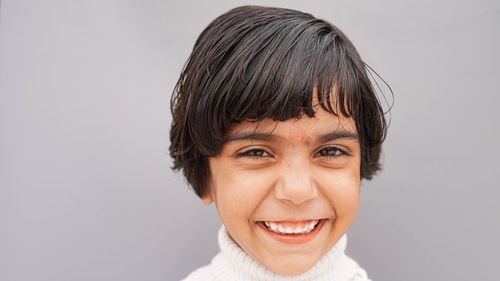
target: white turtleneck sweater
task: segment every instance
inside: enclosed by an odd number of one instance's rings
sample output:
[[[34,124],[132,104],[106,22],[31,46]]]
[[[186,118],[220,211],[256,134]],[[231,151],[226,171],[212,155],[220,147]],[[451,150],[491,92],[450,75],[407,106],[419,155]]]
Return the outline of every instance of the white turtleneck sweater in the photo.
[[[221,251],[213,258],[211,264],[200,268],[191,273],[184,281],[369,281],[366,271],[361,268],[358,263],[345,254],[345,250],[347,243],[347,236],[344,234],[334,246],[308,271],[302,274],[293,276],[283,276],[270,271],[247,255],[229,236],[225,228],[221,227],[218,234],[218,240]]]

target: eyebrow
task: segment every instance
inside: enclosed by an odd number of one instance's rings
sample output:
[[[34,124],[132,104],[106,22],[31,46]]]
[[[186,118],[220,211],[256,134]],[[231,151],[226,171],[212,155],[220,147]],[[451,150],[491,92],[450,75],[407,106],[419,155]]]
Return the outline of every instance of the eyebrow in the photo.
[[[287,138],[269,133],[259,133],[252,131],[248,132],[241,132],[227,136],[224,141],[224,143],[239,141],[249,140],[268,141],[283,140]],[[323,143],[331,141],[338,139],[350,139],[354,140],[359,141],[359,137],[357,133],[345,130],[337,130],[335,131],[320,135],[316,138],[315,143]]]

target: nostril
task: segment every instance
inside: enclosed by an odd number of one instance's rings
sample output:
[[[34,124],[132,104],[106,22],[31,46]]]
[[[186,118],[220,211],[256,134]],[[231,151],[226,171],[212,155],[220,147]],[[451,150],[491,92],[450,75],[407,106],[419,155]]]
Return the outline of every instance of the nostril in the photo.
[[[303,179],[295,179],[291,178],[285,179],[278,183],[275,189],[275,197],[279,200],[290,202],[298,205],[303,204],[311,200],[317,196],[317,190],[312,180],[306,177],[301,178]]]

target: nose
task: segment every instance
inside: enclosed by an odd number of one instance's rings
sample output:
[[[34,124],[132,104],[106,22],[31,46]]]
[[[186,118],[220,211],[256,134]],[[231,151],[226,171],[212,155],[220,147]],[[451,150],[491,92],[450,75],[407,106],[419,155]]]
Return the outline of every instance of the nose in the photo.
[[[282,201],[290,202],[297,205],[301,205],[310,201],[318,195],[318,191],[314,182],[310,165],[300,161],[292,161],[284,164],[280,172],[279,177],[274,192],[276,198]]]

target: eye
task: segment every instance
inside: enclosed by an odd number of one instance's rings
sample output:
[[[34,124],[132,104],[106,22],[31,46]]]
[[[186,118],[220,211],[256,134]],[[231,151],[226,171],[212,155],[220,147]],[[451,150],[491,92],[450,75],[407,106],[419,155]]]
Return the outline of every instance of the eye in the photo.
[[[337,158],[348,154],[343,150],[337,147],[331,146],[327,146],[329,147],[325,147],[317,152],[316,154],[318,157]]]
[[[258,159],[265,157],[272,157],[268,152],[262,149],[251,149],[239,153],[235,156],[240,157],[247,157],[251,158]]]

